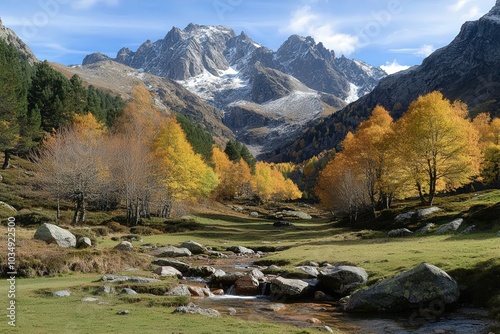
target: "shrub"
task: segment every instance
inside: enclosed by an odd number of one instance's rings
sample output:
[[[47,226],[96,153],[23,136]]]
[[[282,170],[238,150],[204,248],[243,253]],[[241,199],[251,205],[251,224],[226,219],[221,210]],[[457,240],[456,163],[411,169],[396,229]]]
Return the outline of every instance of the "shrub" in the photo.
[[[158,229],[166,233],[188,232],[191,231],[200,230],[204,229],[204,225],[201,224],[192,219],[182,219],[178,220],[167,220],[161,225],[154,226]]]
[[[117,222],[113,221],[107,223],[107,226],[111,231],[119,233],[124,233],[129,231],[129,228]]]
[[[134,234],[136,234],[146,236],[157,234],[161,234],[161,231],[156,230],[152,228],[145,226],[137,226],[130,228],[130,232]]]
[[[91,228],[91,230],[98,236],[107,236],[109,233],[110,232],[108,227],[104,226],[96,226]]]
[[[25,212],[19,214],[15,216],[17,225],[25,227],[28,226],[37,226],[41,225],[45,223],[54,223],[54,220],[48,216],[41,213],[35,212]]]
[[[124,235],[119,238],[122,240],[124,240],[132,242],[133,241],[139,241],[141,240],[141,236],[136,234],[130,234],[128,235]]]

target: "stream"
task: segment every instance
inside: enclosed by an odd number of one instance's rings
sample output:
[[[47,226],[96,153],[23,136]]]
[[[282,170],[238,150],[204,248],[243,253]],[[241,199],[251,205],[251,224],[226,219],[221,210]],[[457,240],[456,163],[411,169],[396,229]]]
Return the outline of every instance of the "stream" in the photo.
[[[316,328],[327,333],[327,327],[343,333],[404,334],[408,333],[427,334],[488,334],[488,328],[495,322],[489,318],[487,310],[463,307],[449,313],[444,313],[438,317],[427,314],[417,310],[411,315],[382,315],[348,314],[339,310],[340,304],[334,301],[328,302],[309,300],[294,302],[281,303],[270,300],[269,296],[264,295],[256,296],[235,296],[233,290],[229,289],[224,296],[212,296],[207,298],[193,297],[193,302],[203,308],[210,308],[218,310],[224,316],[232,316],[251,321],[288,324],[300,328]],[[259,267],[252,265],[253,259],[243,257],[217,259],[199,259],[192,265],[208,265],[229,272],[247,272]],[[202,278],[186,278],[185,284],[192,285],[205,286],[209,283]]]

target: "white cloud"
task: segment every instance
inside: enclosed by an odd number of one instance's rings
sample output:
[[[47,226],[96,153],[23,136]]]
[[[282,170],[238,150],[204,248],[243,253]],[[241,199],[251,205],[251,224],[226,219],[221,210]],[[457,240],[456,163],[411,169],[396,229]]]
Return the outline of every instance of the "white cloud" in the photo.
[[[355,36],[343,33],[337,32],[332,24],[327,22],[332,20],[330,19],[325,19],[319,15],[312,12],[311,7],[307,6],[304,6],[293,12],[287,26],[279,30],[282,33],[290,33],[304,35],[313,37],[318,42],[322,42],[325,47],[333,50],[339,55],[350,55],[356,50],[356,46],[358,43],[358,38]]]
[[[428,44],[424,44],[418,48],[408,48],[394,49],[390,49],[389,52],[398,53],[410,54],[418,56],[424,58],[428,57],[431,54],[436,50],[434,46]]]
[[[457,0],[454,5],[449,6],[450,10],[456,12],[460,11],[472,0]]]
[[[72,4],[75,9],[89,9],[101,3],[103,3],[108,6],[114,6],[118,4],[120,0],[79,0],[77,1],[76,1]]]
[[[385,63],[387,64],[379,66],[388,74],[393,74],[407,69],[411,67],[410,66],[404,65],[399,64],[395,58],[394,60],[391,64],[391,62],[387,62]]]

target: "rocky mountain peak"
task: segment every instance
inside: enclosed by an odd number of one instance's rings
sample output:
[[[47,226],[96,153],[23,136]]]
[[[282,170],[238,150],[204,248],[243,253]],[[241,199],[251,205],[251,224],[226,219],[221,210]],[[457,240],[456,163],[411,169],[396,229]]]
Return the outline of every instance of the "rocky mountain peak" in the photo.
[[[8,44],[13,45],[25,58],[28,62],[32,64],[38,62],[38,60],[29,47],[17,36],[15,32],[8,28],[4,26],[0,18],[0,39],[4,40]]]
[[[490,11],[490,12],[486,14],[483,18],[484,18],[497,21],[500,23],[500,0],[497,0],[495,5]]]

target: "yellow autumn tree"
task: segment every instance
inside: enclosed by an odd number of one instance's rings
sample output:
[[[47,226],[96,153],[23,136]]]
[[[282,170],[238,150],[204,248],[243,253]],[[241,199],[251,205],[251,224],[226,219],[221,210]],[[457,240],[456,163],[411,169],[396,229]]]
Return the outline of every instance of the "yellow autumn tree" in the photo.
[[[96,198],[110,178],[109,167],[102,146],[105,130],[104,125],[98,122],[92,114],[85,115],[75,115],[71,126],[62,128],[55,133],[47,137],[42,148],[34,160],[39,169],[40,185],[57,199],[57,217],[60,215],[59,206],[60,200],[64,199],[73,202],[75,206],[72,222],[73,226],[86,220],[86,210],[88,201]]]
[[[483,181],[487,184],[497,185],[500,184],[500,119],[496,118],[492,120],[489,115],[482,113],[477,116],[474,120],[473,123],[480,135],[479,147],[481,148],[483,155],[483,161],[481,167],[481,176]]]
[[[263,162],[258,162],[256,165],[256,170],[252,180],[252,190],[255,196],[262,202],[275,201],[295,200],[296,199],[301,198],[302,194],[298,188],[293,182],[292,180],[285,178],[278,168],[271,164]]]
[[[352,161],[342,152],[336,154],[333,160],[329,162],[323,170],[319,173],[318,182],[315,188],[315,191],[320,200],[322,207],[333,212],[344,213],[349,216],[351,221],[355,221],[360,211],[364,209],[368,204],[368,200],[366,196],[366,190],[365,180],[357,170]],[[352,133],[347,134],[346,141],[352,140]]]
[[[175,201],[179,201],[204,197],[208,196],[217,185],[218,180],[213,170],[205,163],[200,155],[195,153],[187,140],[185,135],[181,127],[174,117],[165,120],[153,142],[152,148],[158,164],[158,170],[168,195]]]
[[[470,121],[466,119],[463,104],[451,104],[449,100],[445,99],[441,93],[436,91],[420,97],[410,105],[409,109],[397,123],[395,129],[398,141],[394,147],[404,162],[402,171],[410,182],[415,185],[423,204],[432,205],[437,192],[450,189],[456,188],[470,182],[474,177],[478,175],[481,158],[481,153],[478,146],[479,138],[477,131]]]
[[[226,153],[219,148],[214,146],[212,160],[215,166],[214,170],[218,177],[219,183],[215,191],[216,198],[223,199],[230,199],[247,195],[251,178],[251,173],[250,168],[246,162],[242,159],[236,162],[231,161]]]

